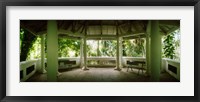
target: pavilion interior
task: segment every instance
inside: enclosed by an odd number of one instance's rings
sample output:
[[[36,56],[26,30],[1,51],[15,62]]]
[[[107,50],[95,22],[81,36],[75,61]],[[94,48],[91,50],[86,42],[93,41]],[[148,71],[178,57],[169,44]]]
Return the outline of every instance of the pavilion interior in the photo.
[[[161,37],[170,34],[176,30],[180,28],[180,20],[20,20],[20,27],[27,31],[29,35],[27,40],[31,40],[31,36],[36,36],[41,38],[41,58],[37,59],[30,60],[26,60],[22,55],[27,51],[21,47],[20,60],[20,82],[180,82],[180,62],[165,58],[161,57],[162,52]],[[100,56],[96,57],[91,57],[87,56],[87,50],[86,46],[88,40],[112,40],[116,41],[116,56],[112,57],[104,57]],[[58,38],[65,38],[78,40],[81,42],[80,47],[80,57],[64,58],[58,58]],[[145,57],[123,57],[122,44],[122,40],[133,39],[138,38],[145,38]],[[89,61],[97,61],[99,64],[90,64]],[[27,46],[30,44],[27,43],[22,46]]]

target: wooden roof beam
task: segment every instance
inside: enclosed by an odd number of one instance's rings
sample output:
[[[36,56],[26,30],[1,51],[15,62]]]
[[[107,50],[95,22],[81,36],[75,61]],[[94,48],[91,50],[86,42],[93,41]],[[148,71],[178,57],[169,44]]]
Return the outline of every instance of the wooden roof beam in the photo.
[[[60,29],[59,31],[58,29],[58,34],[64,34],[74,37],[83,37],[85,36],[81,33],[75,33],[71,31],[67,30]]]
[[[117,38],[117,36],[111,35],[86,35],[86,38]]]
[[[132,34],[134,33],[128,34],[122,34],[118,36],[120,37],[125,37],[136,36],[145,35],[147,33],[143,32],[142,33],[138,33]]]

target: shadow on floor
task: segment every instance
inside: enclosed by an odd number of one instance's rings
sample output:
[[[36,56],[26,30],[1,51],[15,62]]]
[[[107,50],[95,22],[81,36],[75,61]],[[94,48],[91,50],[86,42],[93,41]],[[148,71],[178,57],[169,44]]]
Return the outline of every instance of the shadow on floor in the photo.
[[[60,74],[61,73],[58,77],[58,82],[151,82],[150,80],[150,76],[147,76],[144,70],[144,73],[141,73],[141,71],[138,75],[138,70],[136,69],[131,70],[127,72],[127,70],[128,69],[124,68],[120,71],[114,70],[114,68],[90,68],[90,70],[83,71],[81,68],[72,68],[74,69],[63,70],[59,70]],[[45,74],[35,73],[32,77],[27,80],[27,82],[47,82],[47,74]],[[180,82],[180,81],[176,79],[167,73],[166,72],[162,72],[160,78],[160,82]]]

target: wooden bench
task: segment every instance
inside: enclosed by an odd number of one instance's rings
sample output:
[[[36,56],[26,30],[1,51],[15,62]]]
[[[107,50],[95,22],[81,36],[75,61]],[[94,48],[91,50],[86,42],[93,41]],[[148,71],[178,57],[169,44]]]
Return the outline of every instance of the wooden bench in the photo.
[[[66,60],[59,60],[58,62],[60,67],[61,63],[64,63],[64,66],[68,66],[66,67],[69,68],[73,66],[71,65],[76,65],[76,61],[72,60],[74,61]]]
[[[63,64],[66,65],[69,67],[73,66],[71,65],[76,65],[76,61],[64,60],[59,60],[58,63],[60,67],[61,63],[65,63]],[[47,63],[45,63],[45,69],[47,67]]]
[[[138,69],[138,76],[140,71],[141,71],[143,75],[143,71],[146,69],[144,68],[145,62],[143,61],[127,61],[127,65],[128,65],[127,69],[127,73],[130,67],[132,72],[134,68],[135,69]],[[141,63],[142,66],[140,66]]]

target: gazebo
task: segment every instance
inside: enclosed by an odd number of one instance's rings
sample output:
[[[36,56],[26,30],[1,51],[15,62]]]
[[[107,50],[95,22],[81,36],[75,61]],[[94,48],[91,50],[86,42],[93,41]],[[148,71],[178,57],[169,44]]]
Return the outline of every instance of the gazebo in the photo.
[[[57,81],[58,71],[58,38],[63,37],[80,39],[81,43],[80,52],[80,66],[84,71],[89,70],[87,66],[87,50],[86,48],[87,40],[117,40],[117,51],[115,61],[116,59],[116,65],[115,70],[120,71],[122,67],[122,43],[123,39],[132,39],[140,37],[146,39],[146,73],[151,76],[152,81],[159,81],[161,64],[162,63],[161,54],[161,35],[167,35],[181,27],[180,26],[180,20],[20,20],[20,27],[25,29],[35,35],[41,37],[41,68],[43,73],[47,72],[47,81],[52,82]],[[45,71],[45,49],[44,51],[45,44],[44,40],[46,36],[47,42],[47,67]]]

